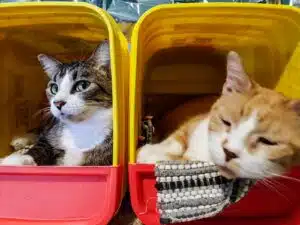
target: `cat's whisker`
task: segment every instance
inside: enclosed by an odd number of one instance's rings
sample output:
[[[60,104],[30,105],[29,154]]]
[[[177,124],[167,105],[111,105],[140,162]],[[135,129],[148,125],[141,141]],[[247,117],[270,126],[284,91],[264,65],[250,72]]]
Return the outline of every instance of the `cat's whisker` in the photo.
[[[291,204],[292,204],[290,200],[289,198],[288,200],[288,197],[281,193],[280,190],[278,190],[274,184],[269,180],[268,179],[270,178],[267,178],[263,179],[259,179],[258,182],[262,184],[270,190],[276,193],[280,196],[284,198],[286,200]],[[261,173],[251,171],[251,173],[243,168],[241,168],[244,172],[249,173],[258,177],[258,178],[265,177],[265,174],[263,172]]]
[[[245,174],[249,174],[250,176],[250,173],[253,178],[261,180],[263,176],[264,178],[265,176],[265,174],[261,172],[261,173],[256,172],[254,171],[246,170],[245,168],[241,167],[240,168],[241,171],[242,169]]]
[[[45,112],[41,114],[42,118],[47,118],[52,116],[52,114],[49,110],[48,112]]]
[[[95,105],[99,106],[99,104],[93,101],[87,101],[86,104],[89,105]]]
[[[267,180],[271,183],[279,187],[280,187],[285,190],[290,191],[290,188],[285,185],[284,184],[279,182],[274,179],[270,178],[266,178],[266,180]]]
[[[46,114],[50,112],[50,107],[47,107],[39,110],[34,114],[33,115],[34,118],[42,114]]]
[[[271,190],[276,192],[278,195],[278,192],[274,186],[266,180],[261,180],[258,182],[264,185],[264,186]]]
[[[271,189],[268,183],[266,182],[264,181],[266,180],[260,180],[259,183],[263,185],[269,189],[273,191],[272,187]]]
[[[293,181],[298,182],[300,183],[300,179],[298,179],[296,178],[283,175],[270,172],[266,171],[267,173],[275,177],[277,177]]]
[[[92,106],[99,107],[99,103],[98,102],[90,101],[91,102],[87,101],[86,104],[88,106]]]
[[[37,113],[45,111],[49,111],[50,109],[50,107],[48,106],[46,107],[41,109],[37,111]]]
[[[261,183],[265,185],[267,187],[275,192],[280,196],[284,198],[286,200],[291,204],[292,204],[291,200],[286,196],[279,191],[276,187],[276,186],[273,185],[269,180],[265,179],[266,180],[261,180]]]

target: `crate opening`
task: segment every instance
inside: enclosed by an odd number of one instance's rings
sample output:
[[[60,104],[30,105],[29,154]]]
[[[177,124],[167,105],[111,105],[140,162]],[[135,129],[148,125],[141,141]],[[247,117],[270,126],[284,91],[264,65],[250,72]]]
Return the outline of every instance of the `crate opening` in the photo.
[[[204,47],[190,46],[188,47],[179,47],[161,50],[150,56],[148,61],[143,66],[144,70],[143,77],[141,100],[142,102],[140,111],[141,119],[148,115],[154,116],[152,121],[155,128],[155,134],[153,142],[158,142],[165,138],[181,124],[191,117],[199,113],[208,112],[210,107],[218,97],[225,79],[226,73],[226,57],[229,50],[237,51],[243,59],[248,74],[263,86],[270,88],[275,88],[284,66],[277,70],[273,70],[275,66],[273,63],[262,68],[261,62],[257,62],[258,55],[252,53],[254,50],[247,47],[243,49],[216,49]],[[290,204],[286,199],[271,194],[264,186],[260,186],[253,191],[250,197],[243,203],[235,205],[230,209],[226,210],[223,216],[230,217],[242,216],[247,217],[258,217],[258,215],[269,216],[284,215],[291,209]],[[131,169],[133,183],[134,201],[135,207],[142,212],[147,208],[149,199],[154,199],[157,195],[157,190],[154,188],[156,180],[154,173],[155,169],[154,165],[134,164]],[[280,208],[274,204],[265,204],[262,208],[252,207],[254,200],[261,196],[267,196],[271,202],[280,202]],[[141,219],[154,221],[154,219],[159,220],[155,203],[147,213],[148,218],[140,215]],[[185,110],[180,114],[180,118],[175,118],[171,111],[176,108],[187,104],[192,107]],[[279,55],[272,55],[272,52],[265,52],[265,57],[261,56],[264,62],[274,60],[278,60]],[[236,214],[236,209],[244,208],[244,213]],[[259,71],[256,73],[249,73],[248,71]],[[140,203],[141,195],[144,202]]]
[[[0,57],[2,61],[0,83],[1,87],[0,100],[1,107],[0,114],[0,122],[2,125],[0,136],[0,156],[2,157],[11,153],[13,150],[10,145],[12,138],[16,136],[21,136],[33,128],[36,128],[44,118],[42,109],[49,106],[45,93],[45,89],[49,80],[38,60],[37,55],[42,53],[53,57],[63,62],[68,63],[72,61],[85,60],[91,55],[98,44],[104,39],[108,38],[108,31],[104,24],[95,24],[88,26],[79,22],[72,24],[38,24],[0,28],[1,39],[0,40],[1,53]]]
[[[188,47],[180,47],[164,49],[153,54],[149,59],[145,66],[145,73],[143,83],[142,112],[142,116],[152,115],[155,129],[155,137],[154,142],[161,140],[168,134],[176,129],[179,124],[173,122],[169,124],[165,124],[165,115],[184,103],[199,99],[207,99],[211,95],[213,99],[220,91],[225,78],[226,70],[226,52],[217,51],[216,49],[204,47],[186,46]],[[192,108],[185,113],[181,119],[196,115],[199,110],[201,111],[201,105],[200,107]],[[209,105],[208,101],[204,108],[209,109]],[[168,125],[168,130],[165,125]]]
[[[208,112],[211,106],[215,101],[220,93],[226,77],[226,56],[230,50],[237,51],[243,59],[243,63],[248,74],[263,86],[270,88],[274,88],[280,77],[280,73],[285,68],[275,69],[279,65],[270,62],[276,59],[277,55],[266,46],[247,46],[243,48],[215,48],[209,45],[201,46],[194,45],[188,46],[178,46],[180,47],[164,48],[149,56],[143,68],[145,72],[142,85],[142,98],[141,119],[148,115],[153,116],[153,124],[155,128],[155,132],[153,142],[158,142],[165,138],[181,124],[190,118],[200,113]],[[185,111],[181,109],[182,115],[178,118],[174,118],[172,112],[175,108],[187,104],[188,106]],[[262,60],[256,59],[260,55]],[[265,57],[261,56],[263,50]]]

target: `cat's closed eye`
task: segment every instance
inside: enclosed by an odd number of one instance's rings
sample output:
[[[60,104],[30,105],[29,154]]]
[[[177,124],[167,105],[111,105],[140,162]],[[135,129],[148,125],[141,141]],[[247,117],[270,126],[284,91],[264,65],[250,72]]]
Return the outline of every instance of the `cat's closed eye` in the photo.
[[[50,85],[50,91],[54,96],[58,91],[58,85],[54,83],[53,83],[51,84]]]
[[[90,82],[85,80],[80,80],[82,81],[78,81],[74,86],[74,90],[77,92],[81,92],[85,90],[90,86]]]
[[[271,146],[276,145],[279,143],[270,140],[266,138],[262,137],[259,137],[257,141],[259,143],[261,143],[265,145],[270,145]]]
[[[230,127],[231,125],[232,124],[228,121],[222,118],[221,119],[222,123],[227,126]]]

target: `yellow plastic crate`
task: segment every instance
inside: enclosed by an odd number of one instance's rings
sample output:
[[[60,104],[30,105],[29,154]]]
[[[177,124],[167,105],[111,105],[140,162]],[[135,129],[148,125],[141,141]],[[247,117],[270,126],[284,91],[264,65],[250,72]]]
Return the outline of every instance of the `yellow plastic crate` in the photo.
[[[224,74],[216,74],[214,70],[203,65],[187,69],[184,74],[182,68],[174,67],[166,67],[159,65],[153,66],[148,63],[152,56],[167,49],[178,47],[199,47],[216,49],[217,54],[225,54],[230,50],[235,50],[240,54],[244,61],[247,72],[261,84],[271,88],[275,88],[283,71],[300,40],[300,15],[298,9],[286,6],[254,4],[250,3],[236,4],[226,3],[162,5],[154,8],[145,13],[136,24],[132,36],[130,82],[130,162],[134,164],[138,130],[141,113],[141,97],[142,93],[149,94],[199,94],[218,93],[224,80]],[[209,60],[212,68],[214,57],[212,53]],[[200,64],[205,56],[197,55]],[[152,76],[144,76],[150,72]],[[219,57],[216,62],[219,63]]]
[[[292,98],[300,98],[300,70],[300,66],[299,62],[300,58],[300,42],[299,42],[296,47],[294,52],[284,71],[284,72],[280,78],[280,79],[277,86],[276,85],[276,90],[283,93],[287,96],[291,97]]]
[[[298,9],[286,6],[246,3],[223,3],[195,4],[185,4],[163,5],[151,9],[142,16],[135,26],[131,40],[131,58],[129,98],[129,174],[131,198],[135,212],[144,224],[159,224],[158,215],[156,209],[156,192],[154,187],[155,181],[153,164],[149,166],[135,164],[138,138],[140,130],[140,122],[146,111],[143,100],[144,96],[167,95],[175,96],[179,102],[179,97],[185,96],[220,93],[222,85],[225,80],[225,57],[229,50],[233,50],[239,53],[243,59],[246,70],[259,84],[270,88],[274,88],[292,97],[300,97],[299,59],[300,55],[300,14]],[[238,216],[254,217],[259,214],[264,216],[279,215],[283,209],[271,208],[271,203],[259,212],[262,207],[249,211],[245,210]],[[161,113],[170,101],[166,100],[156,104],[156,110]],[[280,202],[282,208],[290,208],[285,202]],[[155,107],[155,102],[147,108]],[[274,206],[278,203],[274,200]],[[273,224],[268,220],[267,224]]]
[[[0,4],[0,57],[1,61],[0,92],[0,142],[1,156],[10,152],[9,144],[13,135],[22,133],[33,126],[31,119],[45,101],[44,92],[46,85],[46,77],[37,59],[39,53],[49,54],[63,61],[80,60],[85,56],[89,56],[102,39],[109,39],[110,45],[113,98],[113,165],[106,167],[72,167],[68,168],[56,167],[0,167],[0,224],[7,224],[92,224],[107,224],[119,207],[125,186],[124,179],[126,172],[125,154],[127,147],[127,112],[129,59],[127,42],[120,29],[111,16],[103,10],[89,4],[81,3],[68,3],[64,2],[46,3],[38,2],[34,3],[24,3]]]

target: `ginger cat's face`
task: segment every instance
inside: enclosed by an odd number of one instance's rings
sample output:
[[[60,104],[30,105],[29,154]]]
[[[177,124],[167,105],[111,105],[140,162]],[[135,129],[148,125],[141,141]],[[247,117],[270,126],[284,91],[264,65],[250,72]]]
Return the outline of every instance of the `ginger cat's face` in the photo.
[[[236,53],[232,52],[228,54],[227,75],[226,82],[223,88],[223,94],[219,100],[213,105],[210,115],[209,132],[209,149],[214,163],[218,165],[222,173],[228,177],[260,178],[269,177],[285,172],[291,166],[297,162],[300,148],[300,101],[289,99],[281,94],[269,89],[263,88],[251,81],[244,71],[240,58]]]

